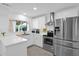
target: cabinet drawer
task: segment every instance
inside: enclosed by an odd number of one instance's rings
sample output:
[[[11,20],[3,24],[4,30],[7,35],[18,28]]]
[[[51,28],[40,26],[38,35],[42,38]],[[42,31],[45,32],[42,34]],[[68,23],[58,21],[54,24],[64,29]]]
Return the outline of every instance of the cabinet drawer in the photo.
[[[53,46],[47,45],[48,44],[43,44],[43,48],[46,50],[48,50],[48,51],[53,53]]]

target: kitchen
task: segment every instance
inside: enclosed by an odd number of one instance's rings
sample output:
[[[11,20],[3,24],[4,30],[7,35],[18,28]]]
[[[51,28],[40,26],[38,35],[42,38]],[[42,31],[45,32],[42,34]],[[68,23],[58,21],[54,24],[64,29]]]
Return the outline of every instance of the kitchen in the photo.
[[[8,38],[5,40],[7,41],[7,39],[13,39],[12,38],[14,37],[9,38],[6,37],[9,36],[7,37],[11,36],[15,36],[17,38],[16,36],[21,37],[21,39],[25,39],[24,40],[23,46],[25,47],[20,48],[20,49],[24,49],[24,51],[19,50],[19,53],[25,52],[25,48],[26,46],[26,50],[29,50],[27,49],[33,46],[36,46],[40,48],[46,50],[44,51],[50,52],[52,56],[75,56],[79,55],[78,44],[79,44],[78,41],[78,20],[79,16],[78,11],[79,13],[79,8],[78,6],[79,4],[75,3],[69,4],[62,4],[64,3],[58,4],[52,4],[54,3],[48,4],[41,4],[41,6],[39,2],[39,4],[31,4],[32,3],[28,4],[27,3],[25,4],[22,3],[18,4],[19,3],[12,4],[14,3],[10,4],[6,4],[2,3],[0,8],[3,8],[1,9],[3,12],[5,11],[5,13],[2,13],[3,14],[2,17],[5,14],[5,18],[1,17],[3,20],[3,22],[1,19],[1,25],[0,25],[1,27],[0,28],[1,32],[6,32],[5,37]],[[20,25],[24,23],[25,23],[29,26],[27,26],[27,30],[23,29],[25,30],[20,29],[20,28],[19,24]],[[7,50],[10,52],[6,52],[10,54],[7,55],[23,55],[21,54],[17,54],[10,51],[13,51],[11,48],[10,50]],[[29,14],[24,13],[20,15],[18,15],[18,12],[19,11],[20,12],[22,11],[20,10],[25,11]],[[19,27],[17,27],[18,28],[16,32],[16,24],[18,22],[19,26],[18,24]],[[4,23],[5,19],[6,18],[8,17],[9,15],[9,19],[7,19],[6,23]],[[13,49],[15,50],[19,49],[19,48],[20,47],[16,47],[16,48]],[[2,27],[2,24],[6,24],[7,22],[7,25],[5,26],[3,25]],[[11,34],[8,35],[9,32],[14,34],[11,35]],[[32,8],[33,8],[33,10],[29,10]],[[4,10],[2,9],[7,9],[6,11]],[[45,9],[40,9],[40,8],[44,8]],[[15,12],[16,8],[18,11],[16,11]],[[38,57],[39,56],[38,54],[40,53],[37,53]],[[32,5],[34,5],[34,9],[33,7]],[[37,5],[37,9],[35,6]],[[5,46],[6,46],[5,42],[4,42]],[[9,14],[6,13],[9,12]],[[6,27],[7,29],[7,30],[5,29]],[[15,39],[14,43],[16,41]],[[24,53],[23,53],[24,55],[26,54]],[[27,7],[26,9],[24,8]],[[5,41],[4,39],[3,42],[4,41]],[[11,6],[13,7],[10,7]],[[28,7],[29,6],[31,7]]]

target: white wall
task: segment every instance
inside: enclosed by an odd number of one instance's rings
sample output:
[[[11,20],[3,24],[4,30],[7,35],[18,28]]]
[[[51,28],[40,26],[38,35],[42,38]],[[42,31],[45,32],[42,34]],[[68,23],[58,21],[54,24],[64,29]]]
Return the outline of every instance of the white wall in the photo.
[[[2,6],[0,6],[0,32],[3,31],[8,31],[8,17],[11,16],[17,15],[17,13],[15,12],[10,11],[9,9]],[[60,18],[70,17],[79,15],[79,11],[78,13],[79,9],[79,7],[75,7],[75,8],[66,9],[59,12],[56,12],[55,15],[55,19]],[[33,20],[39,19],[40,22],[38,23],[41,24],[44,26],[43,24],[46,22],[48,22],[50,20],[49,13],[45,18],[45,16],[34,19],[31,19],[30,24],[31,28],[30,26],[31,30],[33,26],[31,24]],[[54,26],[48,27],[50,30],[51,28],[54,29],[52,27]],[[41,25],[39,25],[39,28],[41,28]],[[44,18],[46,21],[43,21]],[[47,17],[47,18],[46,19],[46,17]],[[36,24],[35,25],[36,27]]]
[[[8,32],[8,21],[10,16],[14,17],[14,15],[17,15],[17,12],[10,10],[12,9],[5,6],[0,5],[0,32]]]
[[[10,16],[12,16],[12,20],[16,20],[17,14],[18,16],[19,14],[19,12],[14,11],[16,10],[10,10],[12,9],[5,6],[1,6],[0,4],[0,32],[8,32],[8,21]],[[20,17],[22,18],[19,19],[18,17],[17,19],[20,20],[22,19],[23,21],[27,20],[29,24],[29,22],[28,20],[30,20],[30,19],[26,17],[26,20],[25,17],[21,16]],[[14,28],[15,29],[14,27],[16,26],[13,26],[14,30],[13,28],[14,32],[15,32]],[[14,21],[13,23],[15,24]]]
[[[66,9],[55,13],[55,19],[62,18],[71,17],[79,15],[78,14],[79,7],[74,7],[72,8]]]
[[[8,31],[8,20],[9,10],[6,10],[8,9],[1,6],[0,7],[0,32]]]
[[[34,28],[38,29],[36,28],[40,29],[45,28],[45,24],[50,21],[50,14],[46,14],[45,16],[42,16],[32,19],[32,26],[33,24],[32,29]],[[47,29],[50,30],[54,30],[53,25],[51,26],[47,26]]]

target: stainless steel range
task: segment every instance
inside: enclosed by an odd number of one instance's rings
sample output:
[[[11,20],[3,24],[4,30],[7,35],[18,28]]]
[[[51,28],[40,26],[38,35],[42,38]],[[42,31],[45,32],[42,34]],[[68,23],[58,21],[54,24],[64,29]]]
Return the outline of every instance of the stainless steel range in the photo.
[[[48,31],[47,35],[43,35],[43,40],[44,38],[43,43],[43,47],[45,50],[49,50],[48,51],[53,53],[53,31]]]

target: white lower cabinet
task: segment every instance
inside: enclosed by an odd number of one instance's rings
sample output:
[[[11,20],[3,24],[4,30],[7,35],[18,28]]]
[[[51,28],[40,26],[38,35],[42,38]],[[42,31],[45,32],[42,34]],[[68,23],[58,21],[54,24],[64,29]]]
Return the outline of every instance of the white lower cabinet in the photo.
[[[27,46],[36,45],[40,47],[43,47],[43,35],[34,33],[33,33],[29,35],[24,35],[21,37],[28,39],[27,44],[29,45]]]
[[[10,46],[6,46],[5,49],[3,56],[27,56],[27,42],[24,42],[16,44]]]
[[[43,47],[43,35],[38,34],[34,34],[33,39],[34,37],[34,44],[40,47]]]
[[[28,39],[27,44],[27,46],[30,46],[34,44],[34,40],[35,38],[33,34],[29,34],[31,35],[22,35],[23,38]]]

